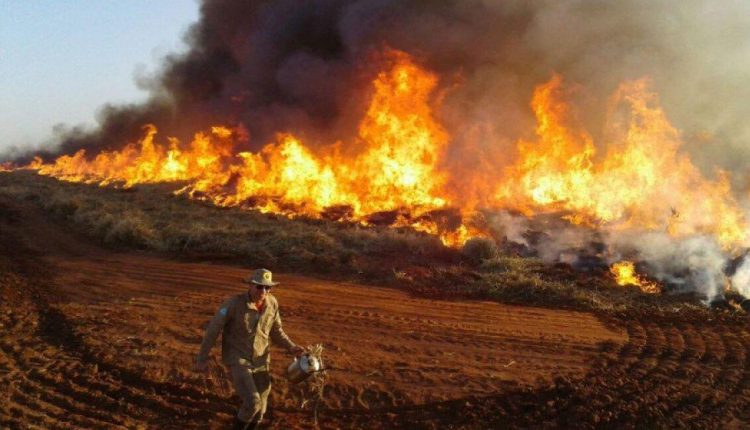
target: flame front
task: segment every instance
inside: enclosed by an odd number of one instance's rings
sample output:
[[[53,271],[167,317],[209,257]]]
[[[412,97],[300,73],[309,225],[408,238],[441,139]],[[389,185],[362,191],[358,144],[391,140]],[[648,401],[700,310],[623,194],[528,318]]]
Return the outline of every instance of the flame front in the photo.
[[[646,280],[636,273],[634,262],[626,261],[622,261],[612,265],[610,271],[614,278],[616,283],[621,286],[633,285],[637,286],[645,293],[653,294],[661,292],[661,288],[657,283]]]
[[[241,177],[235,194],[222,197],[221,204],[235,204],[250,198],[264,197],[269,201],[267,209],[277,212],[284,206],[313,215],[333,206],[345,205],[351,207],[353,219],[362,219],[373,212],[386,211],[408,208],[415,214],[445,206],[448,202],[440,195],[445,173],[438,171],[436,167],[447,143],[447,134],[433,119],[428,99],[437,82],[435,76],[417,67],[405,54],[393,52],[395,66],[390,71],[379,74],[374,81],[375,93],[365,117],[360,125],[357,142],[349,146],[359,150],[350,155],[340,154],[340,145],[331,145],[314,151],[290,134],[279,136],[278,141],[265,147],[259,154],[241,153],[242,164],[229,167]],[[192,189],[217,195],[216,185],[224,181],[204,181],[195,185]]]
[[[568,217],[572,222],[607,226],[614,229],[664,230],[674,237],[702,234],[712,235],[727,251],[748,245],[748,226],[743,212],[731,194],[727,175],[721,172],[717,181],[705,179],[687,156],[678,153],[682,143],[678,131],[668,122],[654,94],[648,91],[647,79],[622,84],[611,100],[609,118],[619,118],[617,110],[624,108],[630,119],[624,123],[612,122],[605,135],[611,136],[611,140],[595,147],[589,134],[574,127],[567,105],[560,100],[562,79],[555,75],[551,81],[536,90],[532,104],[537,117],[537,142],[519,142],[520,160],[507,170],[507,176],[497,189],[496,202],[524,209],[526,213],[555,210],[563,210],[572,213]],[[607,152],[597,159],[596,147],[606,148]]]
[[[435,75],[419,67],[404,52],[390,51],[391,68],[379,74],[373,81],[374,93],[369,108],[360,124],[357,140],[350,145],[346,154],[342,154],[340,142],[313,150],[291,134],[279,134],[277,140],[256,153],[235,151],[232,131],[224,127],[213,127],[210,133],[198,133],[190,145],[183,149],[173,138],[166,146],[155,144],[156,126],[146,125],[144,138],[117,151],[103,151],[89,161],[84,149],[71,156],[62,156],[49,165],[38,159],[27,166],[44,174],[67,180],[107,184],[122,182],[126,188],[135,184],[168,181],[190,181],[180,192],[196,197],[209,199],[218,205],[241,205],[252,199],[255,207],[263,211],[297,215],[317,216],[332,207],[346,207],[345,218],[367,223],[368,216],[376,212],[401,211],[409,216],[396,218],[395,225],[410,225],[418,230],[440,235],[445,244],[458,245],[468,239],[466,227],[443,232],[436,223],[420,218],[429,211],[449,207],[450,203],[443,190],[446,174],[437,168],[448,142],[448,134],[433,118],[430,97],[439,80]]]
[[[532,108],[537,120],[535,141],[519,140],[517,160],[510,165],[491,159],[488,151],[481,161],[491,169],[456,168],[445,162],[452,137],[435,119],[433,96],[439,77],[421,67],[405,52],[389,51],[389,65],[372,80],[373,94],[354,141],[313,146],[290,134],[282,134],[257,152],[240,152],[236,133],[224,126],[198,133],[188,146],[170,138],[163,144],[156,143],[157,128],[146,125],[143,138],[116,151],[102,151],[90,159],[83,150],[46,164],[37,159],[27,167],[68,181],[133,184],[172,181],[188,182],[179,192],[226,206],[250,206],[265,211],[290,215],[325,216],[370,223],[375,212],[394,212],[392,223],[439,235],[447,245],[460,245],[473,236],[485,234],[481,227],[459,222],[446,227],[428,216],[435,211],[452,208],[466,218],[480,208],[511,209],[529,215],[561,210],[574,223],[616,230],[663,231],[675,237],[710,235],[728,252],[748,245],[748,226],[743,212],[732,195],[727,174],[719,173],[716,180],[706,179],[681,150],[680,133],[669,123],[646,79],[622,84],[610,100],[605,130],[606,142],[597,142],[575,122],[572,107],[565,102],[563,79],[557,75],[534,91]],[[451,185],[460,182],[488,192],[478,198],[473,191],[451,189]]]

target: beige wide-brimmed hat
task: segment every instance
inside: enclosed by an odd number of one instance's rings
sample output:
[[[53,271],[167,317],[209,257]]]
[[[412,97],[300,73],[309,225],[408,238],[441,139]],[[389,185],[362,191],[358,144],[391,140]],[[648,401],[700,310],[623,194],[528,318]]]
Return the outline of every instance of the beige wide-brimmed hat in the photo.
[[[244,283],[260,285],[267,286],[274,286],[280,284],[277,282],[273,282],[272,277],[272,272],[269,270],[261,268],[254,271],[253,275],[243,279]]]

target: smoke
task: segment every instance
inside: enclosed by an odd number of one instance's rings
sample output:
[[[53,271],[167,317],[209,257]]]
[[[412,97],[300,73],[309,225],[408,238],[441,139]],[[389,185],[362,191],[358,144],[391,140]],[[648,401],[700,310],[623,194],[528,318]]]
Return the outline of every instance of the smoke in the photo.
[[[750,89],[745,83],[750,57],[750,4],[740,0],[724,2],[631,0],[612,4],[582,1],[502,1],[496,0],[426,1],[358,0],[277,1],[203,0],[200,20],[184,35],[191,48],[184,54],[167,56],[158,75],[139,79],[140,85],[151,90],[151,99],[140,105],[106,106],[100,111],[96,130],[71,129],[48,149],[50,155],[72,152],[80,148],[116,148],[136,139],[144,123],[153,123],[165,134],[183,138],[212,125],[221,124],[247,129],[251,146],[260,147],[279,131],[296,133],[315,141],[343,140],[353,134],[368,92],[367,82],[378,69],[377,53],[385,46],[408,52],[440,75],[444,95],[440,115],[454,139],[449,160],[482,168],[483,151],[494,151],[496,160],[513,160],[514,142],[534,128],[528,102],[533,87],[557,71],[569,81],[585,84],[580,95],[583,115],[595,131],[602,102],[622,80],[651,76],[673,122],[692,139],[691,149],[707,172],[716,167],[740,172],[739,181],[745,181],[746,140],[750,135],[746,104]]]
[[[741,263],[734,274],[731,279],[733,287],[741,294],[745,297],[750,297],[750,260],[746,257],[743,258]]]
[[[638,270],[665,285],[669,292],[691,292],[699,294],[709,303],[723,296],[725,286],[730,280],[733,287],[745,297],[750,297],[750,259],[742,258],[735,272],[727,277],[729,257],[712,236],[695,236],[682,239],[677,239],[664,232],[629,230],[624,231],[605,227],[594,229],[565,222],[559,214],[554,214],[531,217],[501,211],[485,216],[492,232],[504,242],[523,246],[527,254],[536,256],[547,264],[562,263],[568,264],[580,270],[605,272],[613,263],[625,260],[639,261]]]
[[[311,145],[352,140],[371,91],[369,83],[381,67],[384,47],[407,52],[440,77],[436,98],[437,116],[452,138],[442,167],[450,172],[475,171],[476,175],[449,175],[449,188],[468,202],[479,202],[492,191],[492,178],[500,177],[504,168],[517,160],[517,140],[531,137],[536,123],[528,104],[534,87],[558,73],[579,86],[571,95],[580,121],[597,143],[605,130],[606,101],[623,81],[649,77],[672,123],[681,131],[692,160],[710,177],[719,169],[728,171],[737,191],[746,192],[750,129],[747,119],[750,88],[746,83],[750,57],[750,1],[730,0],[719,3],[706,0],[635,0],[608,2],[573,0],[455,0],[433,1],[359,0],[273,1],[203,0],[199,21],[184,35],[190,47],[185,54],[167,56],[158,74],[138,80],[152,95],[144,104],[102,107],[95,130],[67,128],[40,153],[47,158],[85,148],[91,153],[119,147],[140,137],[144,123],[156,124],[162,134],[185,140],[195,132],[219,124],[243,131],[245,149],[258,149],[279,132],[292,132]],[[663,281],[714,296],[720,293],[726,256],[711,238],[697,237],[677,241],[662,233],[591,232],[549,221],[540,225],[503,213],[490,223],[503,229],[510,240],[534,247],[547,262],[585,254],[609,262],[630,253],[651,264],[649,274]],[[32,152],[15,151],[2,158],[28,159]],[[530,237],[523,232],[533,230],[550,232]],[[735,278],[749,270],[743,263]]]
[[[636,234],[632,233],[624,235],[610,235],[613,248],[618,249],[626,248],[633,249],[641,259],[647,262],[648,273],[654,278],[670,286],[673,291],[682,292],[690,291],[699,293],[711,301],[723,295],[723,289],[726,276],[724,272],[727,261],[727,256],[712,237],[704,236],[699,236],[682,239],[676,239],[662,232],[641,232]]]
[[[750,45],[744,42],[750,34],[750,3],[739,1],[729,1],[718,4],[707,1],[628,1],[605,5],[597,2],[555,2],[547,4],[536,17],[534,30],[530,32],[533,44],[544,52],[545,63],[554,68],[566,63],[570,66],[562,70],[566,77],[593,87],[595,95],[619,81],[644,76],[651,77],[670,118],[692,141],[693,157],[707,172],[716,166],[739,173],[735,178],[746,187],[747,169],[741,166],[749,154],[746,143],[750,135],[750,125],[741,119],[747,115],[745,100],[750,94],[744,72],[750,65]]]

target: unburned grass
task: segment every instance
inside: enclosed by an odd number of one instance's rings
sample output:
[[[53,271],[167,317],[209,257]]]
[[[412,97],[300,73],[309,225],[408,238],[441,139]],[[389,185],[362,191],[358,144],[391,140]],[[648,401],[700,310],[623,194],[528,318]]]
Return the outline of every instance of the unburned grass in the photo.
[[[131,190],[63,182],[27,171],[0,173],[0,195],[36,204],[64,224],[107,247],[149,250],[181,258],[205,261],[230,261],[249,267],[264,267],[369,283],[387,284],[425,295],[450,299],[472,298],[522,304],[595,310],[612,313],[635,307],[659,306],[668,301],[672,307],[692,300],[677,301],[644,295],[632,288],[617,287],[606,273],[582,274],[565,265],[547,266],[537,259],[514,255],[487,238],[472,239],[460,250],[443,246],[438,238],[406,228],[366,227],[353,223],[304,218],[295,218],[236,208],[224,208],[173,194],[180,184],[139,185]]]

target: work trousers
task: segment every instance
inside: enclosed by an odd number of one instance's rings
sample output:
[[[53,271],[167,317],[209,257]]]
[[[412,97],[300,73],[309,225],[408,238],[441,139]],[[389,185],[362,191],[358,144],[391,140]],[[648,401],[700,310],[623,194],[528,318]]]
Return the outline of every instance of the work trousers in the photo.
[[[244,422],[257,421],[261,420],[266,411],[268,398],[271,388],[271,377],[266,367],[261,370],[254,370],[246,366],[240,365],[230,366],[232,379],[235,390],[242,402],[237,415],[238,419]]]

